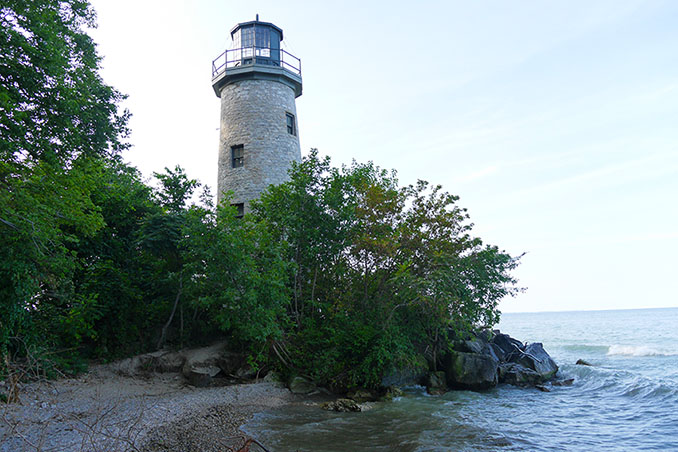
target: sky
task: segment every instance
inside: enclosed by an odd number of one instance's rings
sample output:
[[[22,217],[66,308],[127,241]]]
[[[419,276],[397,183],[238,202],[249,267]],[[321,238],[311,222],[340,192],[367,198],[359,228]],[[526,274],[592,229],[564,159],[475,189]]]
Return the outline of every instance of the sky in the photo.
[[[315,147],[337,165],[371,161],[385,169],[396,169],[402,185],[425,179],[460,197],[459,205],[468,209],[476,236],[514,255],[525,253],[515,274],[526,291],[499,304],[503,312],[622,309],[678,306],[678,2],[622,0],[401,2],[397,0],[328,2],[93,0],[100,26],[91,33],[103,58],[103,80],[129,96],[123,105],[131,111],[132,149],[123,156],[149,179],[155,171],[181,164],[189,175],[216,189],[220,104],[211,86],[211,62],[231,45],[230,30],[237,23],[253,20],[255,15],[284,29],[283,48],[302,60],[303,95],[296,100],[302,156]]]

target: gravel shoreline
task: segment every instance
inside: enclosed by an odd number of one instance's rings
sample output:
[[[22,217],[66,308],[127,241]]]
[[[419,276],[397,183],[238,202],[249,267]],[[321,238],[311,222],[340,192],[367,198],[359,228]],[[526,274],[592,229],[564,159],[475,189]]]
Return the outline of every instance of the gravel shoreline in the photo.
[[[221,452],[243,443],[245,435],[238,429],[256,413],[303,401],[278,383],[257,383],[208,388],[196,388],[186,385],[178,374],[151,374],[141,377],[119,376],[103,365],[81,377],[23,385],[20,396],[21,404],[0,404],[0,452],[97,451],[117,452],[128,451],[157,452],[163,451],[208,452]],[[255,438],[264,444],[266,439]]]

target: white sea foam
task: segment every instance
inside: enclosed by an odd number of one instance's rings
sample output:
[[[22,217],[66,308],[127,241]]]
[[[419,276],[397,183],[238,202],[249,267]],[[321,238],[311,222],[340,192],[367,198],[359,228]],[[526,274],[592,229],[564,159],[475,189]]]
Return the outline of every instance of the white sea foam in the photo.
[[[607,355],[612,355],[635,356],[639,357],[646,356],[666,356],[673,355],[676,353],[668,353],[662,352],[647,346],[631,346],[617,345],[613,345],[608,348]]]

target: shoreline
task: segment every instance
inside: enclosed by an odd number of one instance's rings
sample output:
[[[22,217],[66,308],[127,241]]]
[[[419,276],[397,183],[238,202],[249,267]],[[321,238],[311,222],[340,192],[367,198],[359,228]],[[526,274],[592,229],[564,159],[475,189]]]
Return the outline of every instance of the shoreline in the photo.
[[[206,452],[226,450],[242,443],[246,437],[240,428],[256,414],[271,409],[304,402],[307,398],[293,394],[281,384],[262,382],[216,387],[198,388],[187,385],[178,373],[154,373],[141,376],[120,376],[104,365],[96,367],[81,377],[24,384],[20,393],[20,404],[0,404],[0,452],[41,451],[131,451],[153,452],[182,450]],[[265,439],[255,438],[263,443]]]

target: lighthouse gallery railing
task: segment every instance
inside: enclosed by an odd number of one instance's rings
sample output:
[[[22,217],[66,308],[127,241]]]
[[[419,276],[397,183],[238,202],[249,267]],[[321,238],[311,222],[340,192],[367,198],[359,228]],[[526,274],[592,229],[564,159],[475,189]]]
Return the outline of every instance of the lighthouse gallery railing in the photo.
[[[268,47],[261,47],[251,46],[227,50],[217,57],[212,64],[212,77],[215,77],[227,69],[257,64],[258,65],[268,65],[281,67],[301,77],[301,60],[283,49],[272,49]]]

